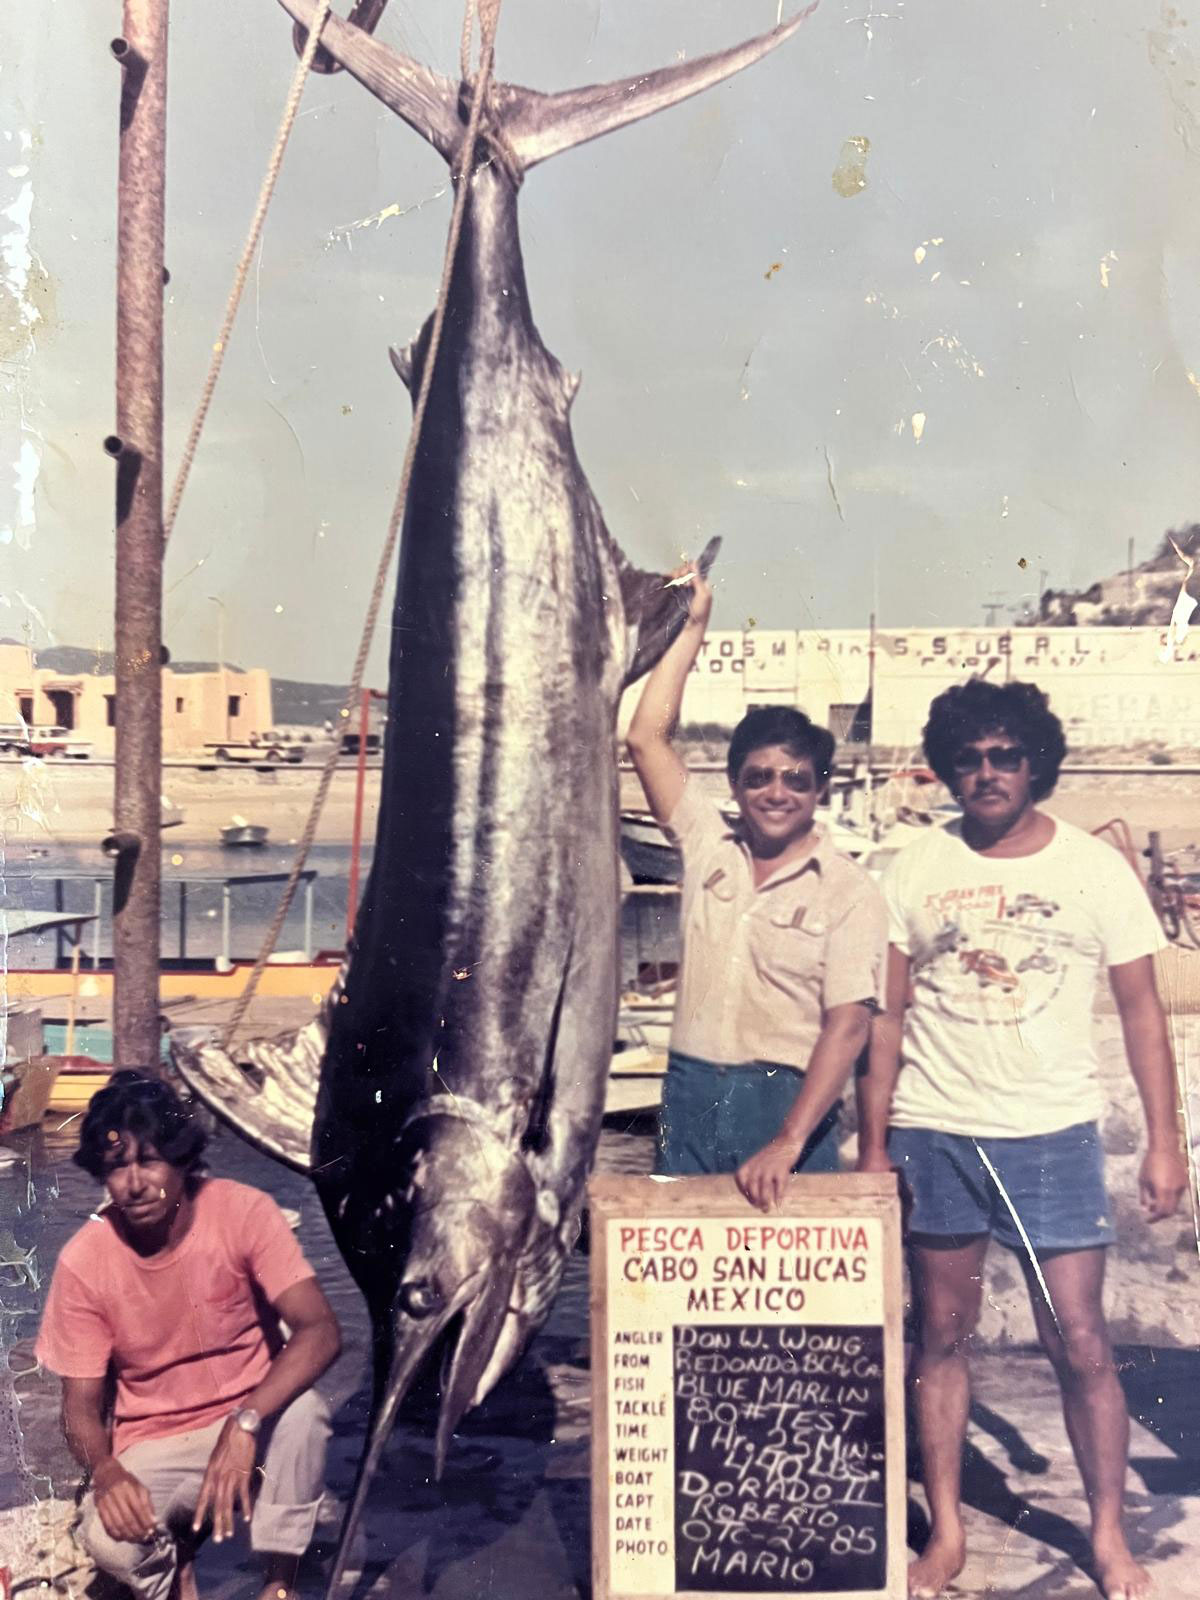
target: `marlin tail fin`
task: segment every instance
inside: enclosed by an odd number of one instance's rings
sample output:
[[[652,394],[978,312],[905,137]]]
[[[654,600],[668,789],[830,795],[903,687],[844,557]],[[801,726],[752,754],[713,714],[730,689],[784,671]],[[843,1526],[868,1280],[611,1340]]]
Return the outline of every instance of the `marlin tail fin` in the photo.
[[[731,48],[692,61],[608,83],[548,94],[514,85],[496,83],[493,102],[507,143],[523,169],[674,105],[717,84],[763,58],[795,33],[820,2],[813,0],[805,10],[770,31]],[[401,54],[355,25],[331,14],[320,36],[323,49],[452,163],[458,151],[465,127],[459,84]],[[301,26],[311,26],[316,0],[280,0],[280,4]]]

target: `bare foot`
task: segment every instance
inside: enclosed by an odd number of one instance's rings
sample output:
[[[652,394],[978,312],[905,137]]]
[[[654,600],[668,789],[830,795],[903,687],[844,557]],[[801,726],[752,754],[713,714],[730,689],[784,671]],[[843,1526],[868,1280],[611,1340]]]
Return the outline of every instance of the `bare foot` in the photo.
[[[921,1556],[908,1567],[908,1593],[911,1600],[936,1600],[945,1593],[946,1588],[962,1570],[965,1564],[965,1537],[961,1534],[943,1536],[935,1533]]]
[[[1109,1600],[1147,1600],[1152,1593],[1153,1583],[1151,1576],[1134,1558],[1122,1534],[1118,1533],[1104,1538],[1096,1536],[1093,1541],[1097,1583],[1101,1593]]]

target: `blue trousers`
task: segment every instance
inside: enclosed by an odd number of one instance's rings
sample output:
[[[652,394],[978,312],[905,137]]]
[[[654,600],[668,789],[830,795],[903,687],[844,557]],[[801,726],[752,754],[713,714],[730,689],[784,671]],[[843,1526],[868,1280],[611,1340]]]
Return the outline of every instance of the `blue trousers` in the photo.
[[[684,1176],[732,1173],[778,1134],[802,1086],[805,1073],[792,1067],[761,1062],[725,1067],[671,1051],[664,1083],[655,1171],[659,1175]],[[840,1105],[831,1109],[808,1141],[793,1170],[830,1174],[840,1169],[837,1152]]]

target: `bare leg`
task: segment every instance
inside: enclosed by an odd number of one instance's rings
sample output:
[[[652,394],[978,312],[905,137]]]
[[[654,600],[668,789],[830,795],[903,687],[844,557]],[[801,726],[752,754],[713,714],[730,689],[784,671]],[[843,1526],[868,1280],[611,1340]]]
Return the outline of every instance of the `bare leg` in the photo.
[[[933,1600],[961,1571],[965,1562],[965,1533],[961,1511],[961,1471],[969,1405],[969,1378],[966,1351],[978,1318],[981,1301],[981,1271],[988,1244],[988,1236],[981,1236],[958,1248],[941,1248],[914,1242],[912,1252],[913,1283],[920,1322],[920,1342],[912,1364],[914,1406],[932,1528],[930,1540],[922,1556],[909,1567],[908,1583],[911,1600]]]
[[[1099,1587],[1108,1600],[1145,1600],[1153,1588],[1149,1574],[1133,1558],[1123,1532],[1122,1517],[1130,1425],[1124,1396],[1116,1374],[1102,1306],[1105,1250],[1100,1247],[1046,1256],[1040,1263],[1052,1304],[1048,1306],[1028,1261],[1024,1264],[1039,1336],[1058,1376],[1067,1430],[1090,1506],[1092,1543]]]
[[[295,1555],[277,1553],[266,1556],[266,1580],[258,1600],[297,1600],[296,1578],[300,1557]]]
[[[194,1550],[186,1549],[180,1547],[174,1587],[172,1593],[172,1600],[200,1600],[195,1575]]]

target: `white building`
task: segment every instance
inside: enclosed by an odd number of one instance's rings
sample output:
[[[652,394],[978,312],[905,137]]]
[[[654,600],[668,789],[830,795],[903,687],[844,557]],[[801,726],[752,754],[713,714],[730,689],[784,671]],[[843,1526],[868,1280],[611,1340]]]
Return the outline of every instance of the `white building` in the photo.
[[[191,753],[222,741],[241,742],[272,728],[271,676],[263,669],[241,670],[226,666],[211,671],[177,672],[168,667],[162,671],[162,725],[164,754]],[[0,724],[40,727],[56,726],[93,745],[96,755],[111,755],[115,744],[115,677],[93,673],[65,673],[35,666],[32,651],[18,643],[0,642]]]
[[[999,683],[1013,679],[1034,682],[1047,693],[1074,746],[1117,746],[1155,741],[1172,746],[1200,746],[1200,632],[1162,661],[1167,632],[1157,627],[1030,628],[877,630],[874,641],[873,739],[878,745],[918,746],[930,701],[945,688],[979,674]],[[795,704],[843,739],[868,695],[872,678],[872,642],[869,630],[793,631],[711,631],[689,679],[680,721],[731,726],[753,705]],[[620,727],[623,731],[641,690],[638,684],[623,698]]]

